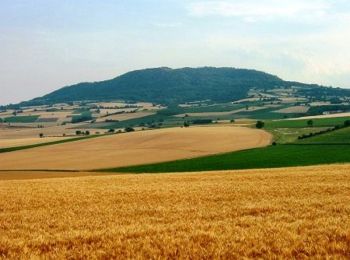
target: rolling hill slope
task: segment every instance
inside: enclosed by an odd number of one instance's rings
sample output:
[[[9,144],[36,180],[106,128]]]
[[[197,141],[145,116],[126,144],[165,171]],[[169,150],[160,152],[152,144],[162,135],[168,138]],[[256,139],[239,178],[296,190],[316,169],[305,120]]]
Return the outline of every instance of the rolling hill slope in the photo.
[[[328,91],[339,92],[344,90],[329,88],[324,88],[317,85],[310,85],[294,82],[284,81],[276,76],[259,71],[253,70],[230,68],[217,68],[211,67],[172,69],[163,67],[158,68],[139,70],[130,72],[110,80],[90,83],[82,83],[62,88],[47,95],[25,102],[28,105],[48,104],[58,102],[79,101],[94,100],[92,101],[113,100],[118,99],[132,101],[143,101],[167,104],[176,104],[193,101],[204,100],[211,100],[215,102],[223,102],[236,100],[247,97],[248,91],[252,89],[266,90],[281,87],[300,86],[304,91],[312,89],[319,94],[323,94]]]

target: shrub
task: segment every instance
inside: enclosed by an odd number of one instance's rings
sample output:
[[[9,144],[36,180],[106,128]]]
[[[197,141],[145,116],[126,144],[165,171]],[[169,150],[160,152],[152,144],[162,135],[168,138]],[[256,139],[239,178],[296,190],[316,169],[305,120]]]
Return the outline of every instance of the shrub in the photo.
[[[261,129],[265,126],[265,123],[262,121],[257,121],[256,126],[256,128]]]

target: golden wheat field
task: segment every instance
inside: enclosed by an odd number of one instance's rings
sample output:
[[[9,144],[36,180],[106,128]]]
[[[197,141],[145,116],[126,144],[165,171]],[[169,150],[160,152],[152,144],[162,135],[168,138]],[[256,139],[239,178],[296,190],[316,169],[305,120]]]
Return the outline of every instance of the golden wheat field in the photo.
[[[269,133],[261,130],[239,127],[219,127],[212,127],[172,128],[148,131],[142,131],[124,134],[112,135],[86,140],[42,147],[8,153],[0,154],[0,170],[26,170],[30,169],[73,170],[87,170],[166,161],[193,157],[265,146],[269,145],[272,137]]]
[[[0,257],[5,258],[117,258],[185,258],[190,259],[207,258],[297,258],[350,258],[350,165],[329,166],[265,170],[232,171],[211,173],[172,174],[152,175],[124,175],[47,179],[0,181]]]

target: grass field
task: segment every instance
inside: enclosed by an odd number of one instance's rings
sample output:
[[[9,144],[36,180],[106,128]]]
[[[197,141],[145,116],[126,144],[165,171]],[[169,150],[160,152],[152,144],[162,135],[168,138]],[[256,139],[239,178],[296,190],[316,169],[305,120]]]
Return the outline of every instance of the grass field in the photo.
[[[6,259],[31,259],[35,258],[58,259],[68,258],[75,259],[97,258],[102,259],[116,258],[121,259],[159,258],[215,259],[219,258],[234,259],[248,258],[287,259],[321,258],[346,259],[350,258],[350,209],[349,198],[350,184],[349,165],[319,167],[189,174],[131,175],[66,178],[17,181],[0,181],[0,257]]]
[[[6,123],[34,123],[39,117],[39,115],[34,115],[32,116],[17,116],[7,117],[2,120]]]
[[[104,136],[97,138],[75,142],[70,142],[47,146],[33,149],[0,154],[0,170],[26,170],[30,169],[53,170],[86,170],[134,165],[142,163],[151,163],[203,156],[206,155],[252,148],[257,147],[263,147],[269,145],[271,141],[271,135],[264,131],[255,129],[236,127],[223,127],[217,126],[212,127],[168,128],[166,129],[154,130]]]
[[[109,172],[121,172],[144,173],[182,172],[212,171],[219,170],[244,169],[272,168],[281,167],[302,166],[337,163],[345,163],[350,162],[350,145],[280,145],[229,153],[190,159],[153,164],[136,166],[124,167],[103,170]]]

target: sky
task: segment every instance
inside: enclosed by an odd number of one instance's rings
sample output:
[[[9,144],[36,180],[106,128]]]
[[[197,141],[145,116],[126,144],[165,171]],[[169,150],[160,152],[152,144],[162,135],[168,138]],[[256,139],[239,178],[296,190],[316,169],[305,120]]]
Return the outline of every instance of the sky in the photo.
[[[246,68],[261,70],[288,80],[350,88],[350,0],[344,0],[150,0],[0,0],[0,104],[14,103],[40,96],[67,85],[82,82],[110,79],[129,71],[137,69],[166,66],[171,68],[208,66]]]

